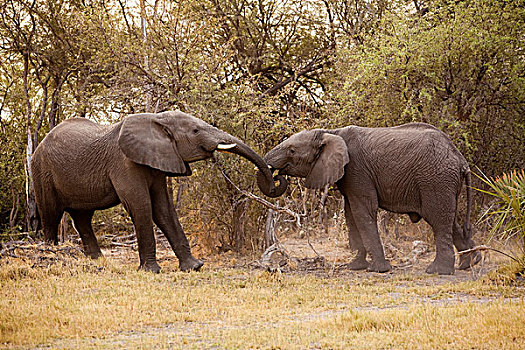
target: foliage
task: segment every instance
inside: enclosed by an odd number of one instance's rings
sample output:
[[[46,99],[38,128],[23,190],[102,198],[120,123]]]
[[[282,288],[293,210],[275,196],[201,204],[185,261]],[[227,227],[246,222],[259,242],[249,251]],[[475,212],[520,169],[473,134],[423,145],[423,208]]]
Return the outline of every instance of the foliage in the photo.
[[[495,1],[477,0],[473,1],[445,2],[441,1],[429,2],[425,14],[394,11],[386,13],[378,24],[378,31],[368,36],[366,45],[343,49],[338,59],[334,88],[335,103],[334,108],[338,124],[356,123],[361,125],[390,126],[412,121],[423,121],[436,125],[450,135],[471,162],[484,169],[500,172],[513,167],[523,167],[525,150],[525,126],[523,122],[525,84],[524,79],[525,68],[522,43],[525,27],[525,10],[519,1]]]
[[[493,235],[499,233],[500,237],[506,240],[515,236],[519,244],[521,242],[523,251],[525,254],[525,172],[522,168],[521,170],[507,173],[493,179],[484,176],[476,175],[490,188],[487,190],[477,189],[480,191],[496,198],[496,200],[484,214],[485,219],[494,219],[492,230]]]

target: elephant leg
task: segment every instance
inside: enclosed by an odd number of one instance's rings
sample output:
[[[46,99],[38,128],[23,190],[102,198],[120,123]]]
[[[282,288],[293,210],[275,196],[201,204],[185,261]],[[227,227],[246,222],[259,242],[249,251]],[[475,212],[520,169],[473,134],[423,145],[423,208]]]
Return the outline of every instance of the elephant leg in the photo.
[[[434,261],[427,267],[426,272],[431,274],[436,273],[442,275],[449,275],[454,273],[454,268],[455,260],[453,244],[453,229],[457,207],[457,201],[454,193],[449,193],[445,192],[437,193],[431,188],[421,194],[421,197],[427,200],[423,200],[422,216],[430,225],[433,229],[436,247],[436,255]]]
[[[166,179],[163,177],[154,183],[151,189],[153,219],[155,223],[161,230],[168,240],[179,261],[179,268],[183,271],[199,270],[203,265],[202,261],[193,257],[189,245],[187,238],[179,221],[173,204],[170,200],[167,192]]]
[[[91,222],[94,212],[92,211],[68,210],[68,211],[72,218],[74,226],[76,230],[79,234],[82,241],[85,255],[90,257],[94,259],[101,257],[102,253],[99,246],[95,235],[93,231]]]
[[[41,191],[39,196],[40,202],[38,207],[39,211],[40,218],[45,241],[54,244],[58,244],[58,230],[59,224],[63,214],[63,210],[59,206],[55,198],[55,193],[46,193]]]
[[[122,188],[116,188],[117,193],[126,210],[131,217],[134,224],[137,239],[140,261],[139,270],[149,271],[159,273],[160,269],[156,259],[156,243],[153,230],[152,213],[152,208],[149,190],[147,184],[137,180],[133,181],[128,179],[128,183],[133,182],[134,186],[122,186]]]
[[[455,260],[453,247],[452,230],[452,220],[448,219],[451,215],[443,213],[442,216],[434,216],[431,220],[427,220],[433,229],[434,233],[436,248],[436,255],[434,261],[427,267],[426,272],[430,274],[436,273],[442,275],[449,275],[454,274],[454,264]]]
[[[371,257],[371,262],[368,268],[369,271],[378,272],[386,272],[391,269],[391,265],[385,258],[383,247],[380,238],[377,225],[377,214],[378,206],[376,198],[364,197],[355,197],[350,199],[352,210],[351,210],[354,221],[360,235],[364,247]]]
[[[56,213],[51,213],[41,214],[41,218],[42,228],[44,235],[44,239],[47,243],[54,244],[58,244],[58,228],[60,221],[61,217],[63,213],[58,213],[54,212]]]
[[[453,227],[453,243],[456,248],[459,252],[473,248],[475,245],[474,241],[470,237],[465,239],[463,231],[457,221],[455,219]],[[461,255],[459,259],[458,269],[461,270],[467,269],[473,266],[478,263],[481,259],[481,253],[478,251],[473,252]]]
[[[363,244],[362,240],[355,223],[353,217],[350,206],[346,197],[344,199],[345,208],[344,206],[345,213],[345,217],[348,230],[349,245],[351,250],[356,250],[357,253],[353,260],[348,264],[348,268],[352,270],[363,270],[368,268],[369,264],[366,258],[367,252]]]

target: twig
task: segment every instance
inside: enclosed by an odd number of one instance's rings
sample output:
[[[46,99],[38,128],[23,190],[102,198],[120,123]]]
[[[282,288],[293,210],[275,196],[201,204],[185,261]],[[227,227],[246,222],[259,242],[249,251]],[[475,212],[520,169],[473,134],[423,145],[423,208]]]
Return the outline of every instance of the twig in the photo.
[[[494,251],[503,255],[504,255],[517,262],[519,263],[521,262],[512,256],[506,253],[491,247],[489,247],[485,245],[481,245],[470,249],[458,252],[457,255],[459,256],[473,252],[478,251],[484,251],[489,250]]]
[[[321,257],[320,255],[314,248],[310,241],[310,236],[308,230],[305,230],[306,235],[307,239],[307,242],[310,247],[312,250],[317,256],[317,257]]]
[[[18,240],[17,241],[13,241],[5,242],[5,246],[14,246],[26,244],[28,243],[26,241]]]
[[[130,234],[124,236],[120,236],[116,235],[110,240],[114,241],[118,240],[119,241],[123,241],[127,240],[131,238],[133,238],[137,235],[134,233]]]
[[[115,242],[111,242],[110,245],[113,246],[121,246],[125,247],[134,248],[134,244],[138,241],[134,240],[127,243]]]

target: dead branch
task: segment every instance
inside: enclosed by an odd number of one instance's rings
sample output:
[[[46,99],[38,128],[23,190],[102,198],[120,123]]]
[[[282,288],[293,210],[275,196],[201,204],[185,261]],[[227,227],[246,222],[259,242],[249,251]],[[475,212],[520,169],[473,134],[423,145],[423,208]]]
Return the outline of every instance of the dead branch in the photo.
[[[116,241],[116,240],[120,241],[124,241],[130,239],[135,238],[136,234],[134,233],[123,236],[115,235],[112,239],[112,241]]]
[[[232,186],[239,192],[244,195],[254,200],[275,211],[282,212],[287,214],[295,218],[295,220],[297,227],[301,227],[301,218],[305,214],[299,214],[287,208],[280,207],[261,198],[255,195],[250,192],[240,189],[230,178],[226,173],[224,169],[219,162],[215,161],[215,163],[218,167],[226,181]]]
[[[308,230],[305,230],[305,233],[307,238],[307,242],[310,247],[315,254],[320,258],[321,256],[314,248],[310,240],[310,238]]]
[[[10,242],[6,242],[0,250],[0,257],[27,258],[31,258],[42,257],[41,253],[52,253],[58,258],[64,255],[68,255],[76,260],[79,254],[83,255],[81,248],[74,246],[53,246],[43,242],[33,243],[26,241],[12,241]],[[15,254],[16,252],[20,254]]]
[[[134,240],[127,243],[115,242],[111,242],[110,245],[113,246],[120,246],[124,247],[133,248],[137,241],[135,240]]]
[[[520,261],[512,256],[506,253],[491,247],[485,245],[481,245],[470,249],[462,251],[456,253],[456,255],[461,256],[465,254],[466,254],[477,251],[486,251],[488,250],[496,252],[506,256],[515,261],[519,263],[520,263]]]

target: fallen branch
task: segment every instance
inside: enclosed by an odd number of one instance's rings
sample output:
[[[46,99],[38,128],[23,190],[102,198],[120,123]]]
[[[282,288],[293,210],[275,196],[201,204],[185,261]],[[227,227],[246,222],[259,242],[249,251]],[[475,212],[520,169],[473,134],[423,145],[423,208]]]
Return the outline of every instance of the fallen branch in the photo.
[[[520,263],[520,261],[512,256],[506,253],[491,247],[485,245],[481,245],[473,248],[455,253],[459,256],[463,256],[462,255],[477,251],[485,251],[489,250],[494,251],[503,255],[504,255],[517,262]]]
[[[51,253],[58,257],[65,255],[68,255],[77,260],[77,254],[83,254],[82,249],[76,246],[60,246],[50,245],[44,242],[39,242],[34,244],[24,241],[12,241],[4,243],[3,247],[0,251],[0,258],[4,256],[19,258],[32,258],[37,257],[42,258],[41,253]],[[16,251],[21,254],[15,254]]]
[[[130,248],[134,248],[137,242],[138,241],[134,240],[127,243],[115,242],[112,241],[110,244],[112,246],[126,247]]]
[[[123,236],[116,235],[110,240],[115,241],[125,241],[131,239],[133,240],[135,238],[136,234],[134,233]]]

